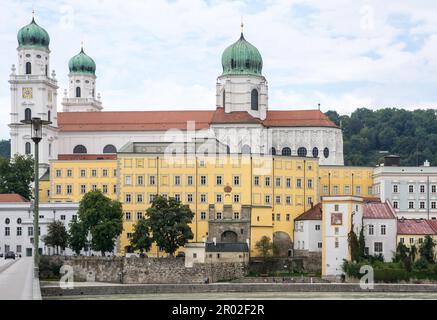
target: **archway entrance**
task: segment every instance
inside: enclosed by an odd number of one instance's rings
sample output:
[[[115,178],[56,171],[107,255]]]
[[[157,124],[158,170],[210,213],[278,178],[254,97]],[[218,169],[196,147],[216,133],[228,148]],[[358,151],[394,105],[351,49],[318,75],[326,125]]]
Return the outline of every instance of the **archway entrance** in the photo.
[[[238,237],[237,233],[236,233],[232,231],[226,231],[221,234],[221,242],[232,243],[238,242]]]
[[[281,257],[287,257],[289,254],[289,250],[293,250],[292,242],[290,237],[287,233],[279,231],[273,233],[273,242],[275,250],[275,254]]]

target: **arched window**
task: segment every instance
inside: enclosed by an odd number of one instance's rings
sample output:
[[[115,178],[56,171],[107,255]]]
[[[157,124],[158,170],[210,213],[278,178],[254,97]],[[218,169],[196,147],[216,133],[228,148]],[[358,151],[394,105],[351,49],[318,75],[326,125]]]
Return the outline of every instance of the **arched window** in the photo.
[[[47,116],[47,120],[50,121],[51,121],[51,112],[49,109]]]
[[[20,218],[17,219],[17,224],[21,224],[22,223],[22,219]]]
[[[251,93],[251,109],[254,110],[258,110],[258,91],[255,89],[253,89]]]
[[[317,147],[314,147],[312,151],[312,154],[314,158],[317,158],[319,154],[319,151]]]
[[[328,158],[329,156],[329,149],[326,147],[323,152],[325,158]]]
[[[251,147],[248,145],[246,144],[242,146],[241,151],[242,154],[251,154]]]
[[[303,147],[300,147],[297,152],[299,157],[306,157],[307,155],[307,149]]]
[[[223,100],[222,104],[223,103],[222,107],[225,108],[226,104],[226,93],[224,89],[223,92],[223,98],[222,102]]]
[[[26,75],[30,75],[31,73],[31,64],[32,63],[28,62],[26,64]]]
[[[79,98],[81,97],[81,88],[80,87],[76,87],[76,97]]]
[[[288,147],[286,147],[282,149],[282,156],[291,156],[291,149]]]
[[[114,145],[108,144],[110,145],[106,145],[103,150],[103,153],[117,153],[116,147]]]
[[[86,154],[87,152],[87,150],[85,146],[81,145],[78,145],[74,147],[73,152],[75,154]]]
[[[270,150],[270,154],[272,155],[276,155],[276,150],[273,146]]]
[[[25,145],[25,154],[27,155],[31,154],[31,146],[30,142],[26,142]]]
[[[32,113],[30,108],[26,108],[25,111],[25,120],[31,120],[32,116]]]
[[[5,224],[9,224],[10,223],[10,219],[8,218],[5,219]]]

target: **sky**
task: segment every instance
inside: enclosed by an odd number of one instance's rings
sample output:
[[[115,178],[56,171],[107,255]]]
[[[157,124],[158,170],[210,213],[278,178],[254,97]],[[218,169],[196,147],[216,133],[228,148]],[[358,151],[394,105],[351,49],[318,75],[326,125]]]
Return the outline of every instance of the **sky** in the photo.
[[[95,60],[97,65],[97,92],[101,93],[104,110],[191,110],[215,108],[215,83],[222,70],[221,57],[223,50],[239,38],[241,20],[243,16],[245,38],[258,48],[263,58],[263,74],[269,82],[269,109],[316,109],[320,102],[322,111],[335,110],[341,114],[349,114],[361,106],[373,109],[388,107],[412,109],[437,107],[437,1],[423,0],[276,0],[253,1],[247,0],[58,0],[21,1],[0,0],[0,139],[9,137],[10,90],[8,81],[12,64],[17,64],[17,31],[31,21],[34,8],[36,22],[50,33],[51,68],[56,71],[59,86],[58,97],[58,111],[63,110],[60,102],[68,82],[68,60],[79,52],[82,40],[85,52]]]

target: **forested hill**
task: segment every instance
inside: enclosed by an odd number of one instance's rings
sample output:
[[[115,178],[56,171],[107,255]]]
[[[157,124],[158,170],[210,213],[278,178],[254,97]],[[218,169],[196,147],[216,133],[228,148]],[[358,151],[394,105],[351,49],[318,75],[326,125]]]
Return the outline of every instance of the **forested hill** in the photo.
[[[387,108],[374,111],[364,108],[360,108],[353,112],[350,116],[344,115],[340,116],[337,112],[333,111],[325,112],[328,117],[343,129],[344,149],[344,153],[345,165],[373,166],[379,163],[385,155],[385,151],[391,154],[395,154],[401,156],[401,165],[409,165],[413,166],[422,165],[425,160],[429,160],[433,166],[437,166],[437,110],[432,109],[409,111],[402,109]]]

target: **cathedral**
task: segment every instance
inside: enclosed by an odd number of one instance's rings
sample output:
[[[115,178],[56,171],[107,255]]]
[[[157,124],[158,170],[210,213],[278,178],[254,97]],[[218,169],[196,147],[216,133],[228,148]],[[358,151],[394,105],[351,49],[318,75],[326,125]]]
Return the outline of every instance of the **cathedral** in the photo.
[[[258,49],[246,40],[242,31],[239,39],[224,50],[221,61],[223,69],[216,82],[216,106],[207,110],[191,111],[182,109],[178,111],[105,111],[100,96],[97,92],[96,62],[82,50],[69,60],[68,90],[64,90],[61,102],[63,112],[58,112],[58,82],[55,71],[50,71],[50,38],[48,32],[36,23],[34,17],[29,24],[21,28],[18,33],[18,64],[12,66],[9,80],[11,91],[11,112],[10,129],[12,154],[33,154],[29,125],[21,124],[21,120],[38,117],[52,122],[45,130],[40,152],[40,173],[45,174],[51,161],[63,155],[92,155],[115,154],[126,144],[134,142],[158,143],[179,141],[190,142],[200,139],[214,139],[225,147],[228,153],[245,153],[263,155],[276,155],[318,158],[320,165],[344,165],[342,130],[327,118],[320,110],[271,110],[269,104],[268,81],[263,75],[263,59]]]

